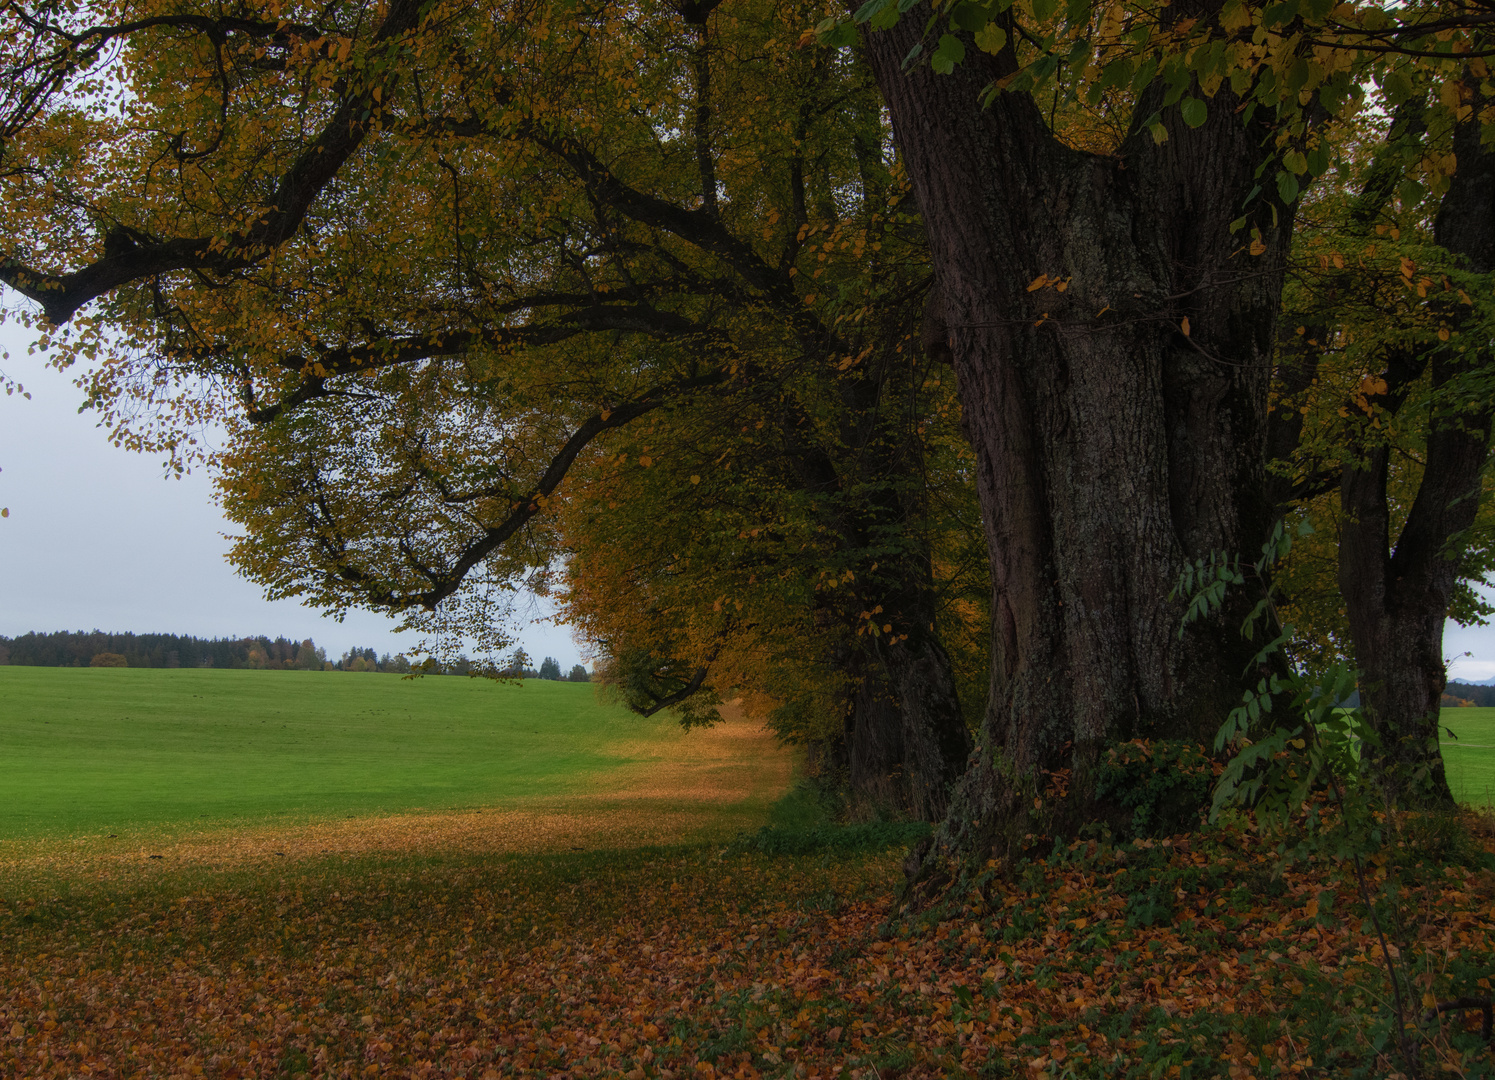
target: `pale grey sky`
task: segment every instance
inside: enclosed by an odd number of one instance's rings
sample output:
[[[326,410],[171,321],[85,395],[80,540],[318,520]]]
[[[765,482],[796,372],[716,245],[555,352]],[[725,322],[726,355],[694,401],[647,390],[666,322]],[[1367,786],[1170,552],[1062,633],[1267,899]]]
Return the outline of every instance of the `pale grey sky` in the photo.
[[[370,612],[352,612],[341,624],[293,601],[265,601],[258,586],[237,576],[223,557],[229,546],[222,534],[235,531],[214,505],[210,478],[199,471],[181,479],[164,479],[160,461],[112,447],[91,415],[76,412],[83,395],[66,375],[43,367],[39,358],[26,356],[27,340],[17,326],[0,326],[1,372],[24,385],[32,399],[0,395],[0,505],[11,512],[0,524],[0,635],[12,637],[29,631],[92,630],[190,634],[202,637],[285,636],[299,641],[311,636],[333,658],[355,646],[393,653],[412,647],[414,634],[396,635],[394,621]],[[533,657],[555,656],[565,671],[584,658],[567,627],[536,621],[518,631],[519,641]],[[538,600],[533,614],[544,619],[550,612]]]

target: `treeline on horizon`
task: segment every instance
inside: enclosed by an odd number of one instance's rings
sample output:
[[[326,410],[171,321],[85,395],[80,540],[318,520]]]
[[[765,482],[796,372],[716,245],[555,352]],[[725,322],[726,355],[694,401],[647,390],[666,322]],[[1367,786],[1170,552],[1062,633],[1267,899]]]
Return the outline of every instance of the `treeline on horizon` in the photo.
[[[1467,702],[1476,707],[1495,707],[1495,686],[1469,684],[1457,681],[1449,681],[1446,686],[1442,703],[1446,706],[1455,706]]]
[[[334,661],[309,638],[299,642],[283,637],[199,638],[188,635],[81,632],[28,633],[11,639],[0,635],[0,665],[52,667],[212,668],[268,670],[327,670],[408,674],[417,669],[424,674],[481,675],[487,673],[481,663],[463,657],[444,663],[432,658],[414,663],[404,654],[378,654],[375,649],[354,647]],[[510,677],[589,682],[590,675],[580,663],[563,676],[558,660],[546,656],[537,669],[530,667],[530,658],[519,649],[506,666],[492,673]]]

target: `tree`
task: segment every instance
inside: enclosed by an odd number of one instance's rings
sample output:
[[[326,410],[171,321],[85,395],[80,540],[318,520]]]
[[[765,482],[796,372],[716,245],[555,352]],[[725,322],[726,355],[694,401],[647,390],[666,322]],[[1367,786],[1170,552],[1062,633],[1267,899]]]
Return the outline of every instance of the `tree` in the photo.
[[[911,346],[873,349],[849,378],[797,386],[788,408],[783,395],[746,402],[726,426],[709,408],[700,416],[677,410],[609,439],[611,451],[578,473],[557,515],[563,543],[571,553],[561,591],[566,618],[607,657],[600,674],[640,713],[673,707],[687,724],[712,722],[723,698],[739,698],[783,738],[809,747],[821,778],[846,784],[857,807],[937,818],[968,749],[964,730],[951,724],[949,747],[929,744],[941,728],[932,718],[919,722],[920,711],[939,704],[953,720],[961,718],[952,666],[944,650],[950,592],[969,564],[939,576],[934,569],[951,533],[964,534],[971,521],[951,522],[952,506],[975,516],[948,370]],[[861,317],[897,327],[918,325],[891,299]],[[897,343],[900,336],[884,329],[871,340]],[[799,422],[804,414],[823,418],[812,427]]]
[[[1475,116],[1429,131],[1426,90],[1401,101],[1393,124],[1358,178],[1359,186],[1322,201],[1311,213],[1289,309],[1298,330],[1288,334],[1272,452],[1287,465],[1281,491],[1317,501],[1308,511],[1336,542],[1338,585],[1345,607],[1310,602],[1297,605],[1319,627],[1326,646],[1351,655],[1362,672],[1361,701],[1383,746],[1368,758],[1392,804],[1452,805],[1438,743],[1438,713],[1446,680],[1441,644],[1446,617],[1468,621],[1490,612],[1470,588],[1490,567],[1489,515],[1480,513],[1490,454],[1491,366],[1487,348],[1490,273],[1495,270],[1495,156],[1482,149]],[[1430,189],[1405,179],[1406,160],[1426,159],[1454,150],[1459,168]]]
[[[575,664],[567,676],[567,680],[573,682],[589,682],[591,677],[586,668],[580,664]]]
[[[321,671],[327,662],[325,649],[317,647],[312,639],[308,638],[301,643],[297,651],[295,659],[295,667],[301,670]]]
[[[538,678],[555,681],[560,679],[561,675],[559,662],[552,657],[546,656],[539,667]]]
[[[798,363],[827,365],[859,354],[812,260],[855,241],[840,225],[844,191],[863,191],[884,146],[876,111],[841,91],[792,103],[773,94],[858,62],[788,47],[753,15],[700,3],[677,9],[440,11],[394,1],[372,31],[342,7],[227,19],[211,12],[91,26],[50,8],[12,37],[7,131],[6,256],[0,276],[61,324],[107,293],[105,318],[49,340],[75,356],[97,346],[99,326],[124,326],[167,367],[108,365],[90,390],[122,422],[127,401],[159,401],[175,379],[211,375],[243,395],[244,417],[281,442],[263,457],[284,463],[331,452],[329,468],[296,470],[282,485],[240,456],[243,510],[264,509],[245,559],[273,589],[403,610],[441,603],[538,517],[582,449],[597,437],[679,401],[738,390],[776,350],[740,351],[741,313],[754,310]],[[1254,552],[1273,515],[1265,469],[1269,382],[1287,249],[1300,191],[1327,167],[1337,122],[1361,106],[1369,74],[1359,57],[1389,55],[1434,68],[1483,51],[1468,31],[1482,16],[1433,8],[1219,2],[1090,6],[956,4],[932,13],[940,35],[925,65],[919,19],[879,0],[855,12],[874,26],[862,53],[888,108],[927,234],[936,287],[931,340],[955,365],[993,573],[991,695],[977,758],[937,844],[937,858],[985,860],[1036,830],[1070,830],[1099,813],[1094,770],[1109,743],[1133,735],[1197,740],[1239,695],[1250,653],[1230,609],[1177,637],[1180,606],[1168,598],[1178,566],[1214,551]],[[56,107],[56,96],[85,62],[123,41],[130,47],[131,111]],[[568,396],[502,351],[588,339],[595,349]],[[1077,97],[1115,117],[1113,141],[1065,142],[1058,102]],[[474,396],[423,398],[416,390],[445,381],[523,394],[495,425]],[[371,431],[354,423],[368,373],[384,385],[387,424]],[[378,454],[380,437],[401,447],[387,487],[349,484]],[[391,203],[424,232],[414,245],[369,227]],[[509,440],[523,448],[452,471],[452,449]],[[268,540],[282,522],[292,527],[301,569],[274,563]],[[119,438],[183,447],[176,430],[119,425]],[[104,145],[129,147],[133,169],[98,157]],[[1466,107],[1456,86],[1434,107],[1455,118]],[[758,216],[779,183],[788,208]]]
[[[809,12],[765,5],[718,16],[710,4],[681,9],[511,10],[512,22],[473,12],[421,21],[412,5],[391,7],[373,30],[352,7],[284,14],[280,21],[171,15],[129,24],[30,21],[11,71],[39,96],[21,95],[13,153],[50,162],[85,188],[93,209],[62,234],[17,248],[3,275],[59,324],[99,297],[107,314],[49,338],[72,358],[98,346],[98,326],[130,329],[89,389],[123,441],[190,452],[183,420],[229,408],[234,440],[222,458],[226,510],[247,528],[234,559],[277,596],[300,595],[336,611],[353,602],[400,612],[455,639],[495,627],[487,601],[552,554],[545,516],[569,470],[594,441],[664,410],[714,400],[724,416],[745,396],[772,396],[797,379],[846,377],[853,404],[857,363],[901,341],[868,341],[864,271],[916,297],[923,287],[889,272],[884,247],[910,248],[875,96],[860,65],[799,47],[782,32]],[[922,612],[907,607],[907,648],[889,657],[899,697],[876,696],[864,733],[902,726],[934,750],[925,789],[936,799],[964,761],[965,734],[946,659]],[[101,116],[54,93],[76,71],[73,42],[128,41],[137,112]],[[810,443],[815,485],[840,483],[833,465],[808,437],[824,422],[786,392],[778,429]],[[89,147],[106,133],[134,132],[136,188],[112,186],[120,162],[94,162]],[[16,174],[11,220],[61,209],[25,169]],[[29,265],[41,251],[100,269],[76,278]],[[244,206],[264,204],[267,224],[241,228]],[[200,182],[241,194],[199,200]],[[927,591],[916,577],[897,588],[916,600]],[[177,186],[147,182],[164,164]],[[285,104],[299,86],[318,104]],[[327,120],[303,136],[304,116]]]
[[[1200,741],[1241,693],[1250,656],[1236,633],[1238,610],[1180,636],[1171,578],[1179,564],[1215,552],[1256,552],[1273,515],[1265,470],[1268,400],[1284,269],[1300,193],[1329,166],[1332,140],[1363,103],[1372,57],[1437,68],[1442,86],[1457,82],[1458,52],[1483,48],[1468,35],[1484,16],[1434,8],[1199,3],[1109,8],[956,4],[925,20],[899,16],[901,5],[873,0],[844,24],[821,27],[826,40],[847,41],[850,22],[869,22],[866,47],[920,205],[977,464],[994,578],[992,693],[978,757],[924,870],[939,879],[939,863],[1014,850],[1026,833],[1071,829],[1096,815],[1094,769],[1108,742],[1134,734]],[[1054,101],[1080,99],[1118,118],[1111,147],[1066,144],[1037,92]],[[1467,109],[1455,84],[1438,107],[1451,120]],[[1405,73],[1381,67],[1379,77],[1395,84]]]

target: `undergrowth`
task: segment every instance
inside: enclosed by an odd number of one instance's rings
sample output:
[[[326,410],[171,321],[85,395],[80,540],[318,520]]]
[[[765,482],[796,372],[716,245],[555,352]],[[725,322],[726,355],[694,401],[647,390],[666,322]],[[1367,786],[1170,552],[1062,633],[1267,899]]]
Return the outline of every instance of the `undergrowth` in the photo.
[[[800,856],[823,852],[847,854],[880,852],[897,847],[910,847],[931,834],[932,828],[928,823],[885,817],[863,822],[840,821],[835,800],[817,785],[802,782],[793,788],[771,808],[768,823],[757,831],[740,837],[729,846],[729,852]]]

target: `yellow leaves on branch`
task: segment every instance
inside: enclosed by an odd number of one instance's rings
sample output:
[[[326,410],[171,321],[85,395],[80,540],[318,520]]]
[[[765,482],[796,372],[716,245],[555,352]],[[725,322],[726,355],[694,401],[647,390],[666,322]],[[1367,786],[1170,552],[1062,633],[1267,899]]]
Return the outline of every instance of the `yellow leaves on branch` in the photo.
[[[1027,291],[1031,293],[1051,286],[1057,293],[1064,293],[1072,280],[1072,276],[1067,278],[1056,276],[1052,277],[1046,273],[1041,273],[1038,277],[1032,280],[1027,287]]]

